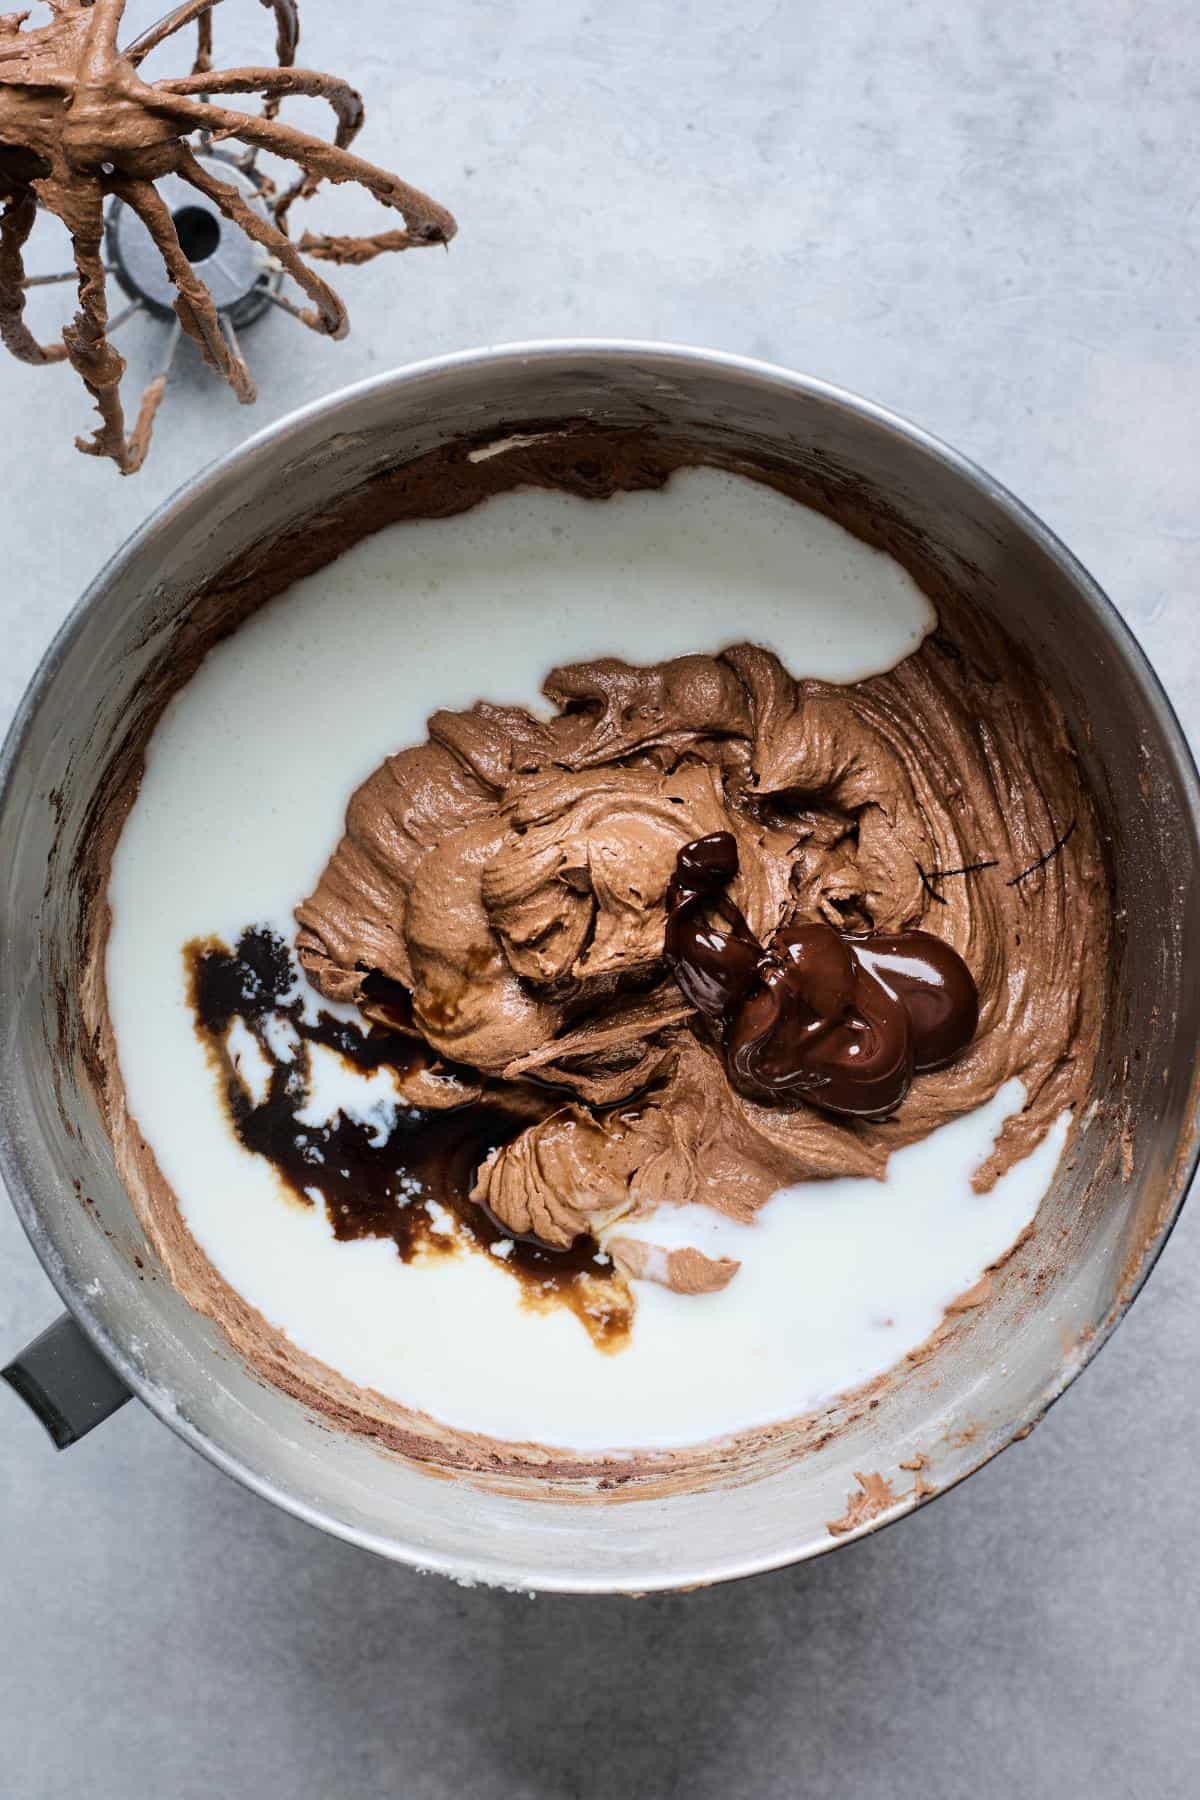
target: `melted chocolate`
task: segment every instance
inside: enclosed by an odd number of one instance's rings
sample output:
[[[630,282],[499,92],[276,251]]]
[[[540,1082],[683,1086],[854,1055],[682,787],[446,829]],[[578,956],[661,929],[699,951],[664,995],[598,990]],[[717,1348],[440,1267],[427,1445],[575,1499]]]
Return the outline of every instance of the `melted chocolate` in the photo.
[[[723,890],[739,871],[736,839],[729,832],[718,832],[692,841],[678,852],[675,872],[667,894],[666,954],[685,997],[709,1017],[722,1017],[738,1006],[756,978],[763,950],[740,910]]]
[[[424,1042],[404,1031],[407,993],[379,977],[371,998],[402,1027],[375,1026],[365,1031],[322,1010],[314,1020],[305,1017],[298,973],[284,940],[264,927],[245,930],[233,951],[217,940],[196,941],[185,948],[196,1029],[222,1076],[231,1125],[243,1147],[267,1159],[294,1196],[307,1206],[323,1201],[336,1238],[343,1241],[368,1236],[391,1238],[403,1260],[457,1254],[466,1246],[494,1255],[491,1246],[511,1246],[495,1259],[522,1286],[526,1302],[537,1307],[563,1305],[576,1314],[600,1348],[618,1349],[628,1336],[633,1308],[627,1284],[611,1264],[597,1262],[600,1246],[588,1235],[561,1251],[508,1231],[469,1196],[480,1162],[556,1104],[522,1090],[491,1091],[450,1110],[426,1111],[397,1101],[394,1122],[358,1121],[339,1112],[325,1125],[301,1122],[309,1094],[309,1045],[320,1044],[366,1072],[389,1066],[405,1077],[433,1065],[434,1059]],[[257,1102],[242,1078],[227,1041],[230,1028],[240,1018],[271,1068],[265,1095]],[[290,1061],[279,1053],[282,1020],[294,1045]]]
[[[978,994],[969,969],[948,943],[922,930],[852,936],[822,922],[783,926],[764,950],[725,890],[739,870],[736,839],[724,831],[691,842],[681,850],[667,896],[666,956],[681,990],[697,1009],[722,1027],[730,1076],[749,1094],[772,1100],[798,1098],[831,1113],[875,1119],[894,1111],[908,1092],[914,1072],[943,1066],[969,1044],[978,1022]]]

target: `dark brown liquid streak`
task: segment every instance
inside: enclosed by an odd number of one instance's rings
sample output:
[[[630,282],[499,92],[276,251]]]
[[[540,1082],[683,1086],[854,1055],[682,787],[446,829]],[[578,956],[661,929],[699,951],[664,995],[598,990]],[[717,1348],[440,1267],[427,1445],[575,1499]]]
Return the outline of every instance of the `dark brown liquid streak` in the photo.
[[[915,865],[924,890],[936,903],[943,906],[949,903],[933,883],[956,877],[962,877],[999,867],[997,859],[989,859],[969,864],[960,868],[944,870],[935,869],[926,870],[918,861]]]
[[[539,1309],[562,1305],[575,1314],[599,1348],[616,1351],[628,1340],[634,1305],[628,1284],[613,1266],[596,1262],[599,1245],[587,1235],[562,1252],[504,1230],[469,1194],[482,1159],[554,1107],[526,1092],[487,1096],[447,1111],[424,1111],[397,1100],[396,1122],[381,1143],[379,1128],[338,1113],[325,1125],[304,1125],[296,1115],[306,1107],[310,1086],[308,1046],[321,1045],[367,1073],[385,1066],[409,1075],[434,1060],[417,1037],[376,1025],[365,1031],[322,1010],[315,1020],[305,1019],[299,973],[284,940],[262,926],[244,931],[234,951],[215,938],[188,943],[184,953],[196,1030],[222,1079],[232,1129],[244,1148],[266,1159],[299,1202],[311,1207],[313,1188],[321,1193],[336,1239],[391,1238],[403,1262],[479,1250],[521,1284],[524,1301]],[[264,1100],[255,1103],[228,1048],[228,1031],[238,1018],[252,1035],[271,1071]],[[297,1045],[292,1062],[282,1060],[269,1043],[266,1029],[271,1020],[287,1020]],[[454,1234],[438,1231],[425,1201],[434,1201],[454,1220]],[[407,996],[401,991],[373,996],[402,1019]],[[513,1247],[503,1256],[493,1255],[490,1247],[508,1240]]]
[[[1071,823],[1050,848],[1032,864],[1005,884],[1010,887],[1019,885],[1032,875],[1044,867],[1065,848],[1077,828],[1078,820],[1072,819]]]

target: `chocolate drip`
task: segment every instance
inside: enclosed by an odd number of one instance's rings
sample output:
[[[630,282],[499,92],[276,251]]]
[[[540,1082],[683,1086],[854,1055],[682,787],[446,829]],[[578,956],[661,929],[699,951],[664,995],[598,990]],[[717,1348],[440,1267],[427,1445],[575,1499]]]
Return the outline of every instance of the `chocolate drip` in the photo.
[[[692,841],[680,850],[666,900],[668,912],[666,951],[684,996],[708,1016],[720,1017],[738,1004],[755,978],[763,951],[741,912],[723,890],[738,872],[738,853],[735,839],[729,832],[718,832]],[[713,921],[712,915],[724,918],[725,928]]]
[[[798,1098],[829,1112],[864,1118],[884,1117],[902,1103],[915,1072],[935,1068],[953,1059],[972,1039],[978,1020],[978,994],[969,969],[948,943],[923,930],[850,936],[823,922],[785,925],[764,949],[725,890],[738,872],[738,849],[733,834],[722,832],[691,842],[681,849],[667,899],[666,956],[681,990],[700,1012],[722,1026],[730,1076],[750,1095],[775,1100]]]

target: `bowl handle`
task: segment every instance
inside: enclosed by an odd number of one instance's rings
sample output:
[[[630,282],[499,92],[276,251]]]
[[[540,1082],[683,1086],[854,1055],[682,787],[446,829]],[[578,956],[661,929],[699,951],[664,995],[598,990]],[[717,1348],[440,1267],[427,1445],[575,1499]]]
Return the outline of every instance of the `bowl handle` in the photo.
[[[58,1449],[67,1448],[112,1414],[131,1397],[131,1391],[98,1352],[70,1314],[66,1313],[36,1338],[0,1372],[0,1376],[16,1391],[42,1423]]]

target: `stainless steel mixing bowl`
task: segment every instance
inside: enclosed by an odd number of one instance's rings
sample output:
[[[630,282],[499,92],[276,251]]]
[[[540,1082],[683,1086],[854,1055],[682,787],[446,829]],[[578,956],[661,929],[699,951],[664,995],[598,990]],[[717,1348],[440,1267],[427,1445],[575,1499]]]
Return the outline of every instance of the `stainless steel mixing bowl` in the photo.
[[[922,1498],[900,1464],[923,1452],[927,1486],[941,1492],[1030,1428],[1103,1343],[1145,1278],[1179,1210],[1195,1163],[1200,959],[1184,950],[1200,941],[1200,790],[1188,746],[1144,655],[1096,584],[1045,527],[987,475],[915,427],[847,393],[772,367],[700,351],[634,343],[570,341],[471,352],[384,375],[291,415],[197,477],[151,519],[95,581],[54,641],[15,718],[0,768],[0,1032],[0,1161],[15,1206],[70,1315],[13,1364],[9,1376],[65,1442],[132,1391],[187,1441],[250,1487],[309,1522],[398,1560],[465,1578],[547,1590],[636,1591],[709,1583],[814,1556],[856,1534],[831,1534],[861,1471],[880,1471],[900,1496],[863,1530],[903,1513]],[[212,1322],[192,1311],[156,1270],[114,1162],[75,1043],[79,923],[86,898],[74,859],[102,801],[110,749],[143,681],[197,595],[231,560],[381,472],[452,438],[580,419],[689,437],[698,450],[789,464],[837,515],[884,523],[914,568],[966,590],[1031,653],[1060,697],[1105,819],[1120,935],[1096,1111],[1045,1204],[1038,1229],[988,1304],[966,1317],[936,1358],[886,1389],[875,1407],[832,1415],[829,1439],[785,1467],[696,1494],[567,1505],[431,1476],[362,1437],[333,1432],[241,1364]]]

